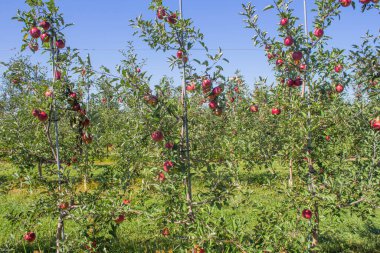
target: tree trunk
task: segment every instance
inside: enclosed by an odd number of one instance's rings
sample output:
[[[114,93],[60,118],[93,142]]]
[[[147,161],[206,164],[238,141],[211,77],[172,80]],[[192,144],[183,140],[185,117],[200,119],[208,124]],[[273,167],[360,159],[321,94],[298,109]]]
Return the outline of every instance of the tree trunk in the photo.
[[[40,159],[38,162],[38,174],[40,179],[44,178],[43,177],[42,172],[42,162]]]

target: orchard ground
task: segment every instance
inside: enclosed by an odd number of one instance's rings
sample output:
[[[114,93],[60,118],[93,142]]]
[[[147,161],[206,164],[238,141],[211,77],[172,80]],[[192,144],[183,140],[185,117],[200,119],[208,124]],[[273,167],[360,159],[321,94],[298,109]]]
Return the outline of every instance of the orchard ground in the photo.
[[[21,176],[17,173],[18,169],[4,161],[0,163],[0,252],[54,252],[48,249],[54,248],[56,220],[50,217],[43,217],[37,221],[37,238],[34,243],[28,244],[23,241],[21,232],[10,223],[8,215],[25,209],[35,200],[42,188],[35,188],[38,184],[37,168],[33,171]],[[247,223],[244,228],[248,235],[250,230],[257,225],[261,204],[274,210],[287,196],[279,192],[287,178],[287,168],[277,163],[275,174],[263,169],[256,168],[247,170],[242,164],[238,171],[239,175],[239,192],[232,200],[229,206],[210,214],[214,216],[225,217],[230,227],[225,229],[233,229],[234,221],[246,219]],[[368,217],[368,220],[364,221],[347,211],[337,218],[325,216],[322,211],[321,236],[321,252],[342,252],[373,253],[380,252],[380,209],[378,209],[374,217]],[[122,223],[118,231],[118,240],[110,241],[113,253],[124,252],[189,252],[184,249],[179,248],[181,238],[177,238],[174,233],[165,239],[159,232],[161,228],[150,225],[148,216],[139,215]],[[112,160],[96,161],[96,169],[89,185],[89,191],[98,184],[97,179],[111,168],[113,164]],[[65,228],[68,236],[76,235],[77,226],[74,221],[68,220]],[[220,248],[220,252],[235,252],[236,248],[230,247],[226,243]],[[138,203],[140,201],[131,197],[132,205],[148,206],[152,203]],[[160,202],[160,196],[151,194],[149,202]],[[78,191],[84,190],[78,177]],[[134,189],[139,187],[139,180],[135,180]],[[45,179],[54,181],[54,175]],[[303,219],[298,216],[294,219]],[[199,186],[195,185],[195,191]]]

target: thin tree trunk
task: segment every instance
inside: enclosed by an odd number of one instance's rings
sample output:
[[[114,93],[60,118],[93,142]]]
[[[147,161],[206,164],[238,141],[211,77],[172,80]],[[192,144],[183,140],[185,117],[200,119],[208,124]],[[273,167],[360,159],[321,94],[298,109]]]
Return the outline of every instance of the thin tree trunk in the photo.
[[[43,178],[42,171],[42,162],[40,159],[38,162],[38,174],[40,179]]]
[[[289,187],[292,187],[293,185],[293,162],[292,158],[290,158],[289,163],[289,179],[288,184],[289,182]]]

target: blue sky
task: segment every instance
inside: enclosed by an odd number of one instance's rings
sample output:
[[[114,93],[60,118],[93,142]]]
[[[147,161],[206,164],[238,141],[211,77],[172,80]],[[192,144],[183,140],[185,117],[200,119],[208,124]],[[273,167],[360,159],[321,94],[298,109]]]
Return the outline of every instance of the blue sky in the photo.
[[[155,14],[147,9],[149,0],[55,0],[64,14],[66,22],[75,23],[66,32],[67,45],[80,49],[83,56],[90,54],[95,68],[104,65],[111,69],[120,62],[121,56],[117,49],[125,49],[128,41],[134,41],[139,57],[148,59],[146,69],[153,75],[153,86],[161,76],[166,75],[172,76],[179,82],[178,71],[171,72],[165,59],[174,52],[164,54],[149,50],[147,46],[136,37],[132,36],[133,30],[129,25],[129,20],[141,14],[146,18],[153,18]],[[224,64],[226,76],[233,75],[236,69],[240,70],[250,85],[258,76],[271,76],[270,69],[263,51],[254,48],[251,41],[252,31],[244,28],[243,17],[238,14],[242,9],[241,4],[248,1],[230,0],[183,0],[184,16],[193,18],[195,26],[201,29],[205,36],[205,40],[209,48],[220,48],[225,49],[224,56],[230,60],[230,64]],[[340,19],[324,33],[334,37],[330,45],[335,47],[348,48],[353,44],[360,42],[360,37],[368,30],[374,34],[379,34],[380,24],[378,11],[373,10],[362,14],[359,9],[344,8]],[[22,25],[16,21],[11,19],[18,9],[27,9],[24,0],[0,0],[0,23],[3,30],[3,35],[0,44],[0,61],[6,61],[18,53],[22,38],[20,32]],[[270,0],[257,0],[252,2],[260,11],[260,24],[273,35],[279,21],[274,11],[261,12],[264,7],[273,2]],[[303,19],[303,0],[294,0],[293,6],[296,15]],[[178,0],[163,0],[165,5],[170,6],[173,10],[178,8]],[[31,57],[33,62],[43,62],[44,58],[38,53]],[[308,11],[313,8],[312,1],[309,1]],[[24,54],[30,55],[27,49]],[[312,23],[308,22],[311,30]],[[82,49],[96,49],[88,51]],[[311,12],[309,18],[313,18]],[[17,49],[11,51],[12,47]],[[0,68],[0,72],[5,69]]]

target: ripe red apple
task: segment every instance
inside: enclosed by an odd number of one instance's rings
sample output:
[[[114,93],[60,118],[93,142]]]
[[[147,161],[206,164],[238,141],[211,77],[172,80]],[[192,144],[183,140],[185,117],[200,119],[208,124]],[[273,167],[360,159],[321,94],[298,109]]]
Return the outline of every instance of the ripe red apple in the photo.
[[[272,115],[277,115],[281,114],[281,109],[276,107],[271,109],[273,110],[271,111]]]
[[[194,91],[196,88],[195,83],[193,83],[191,84],[186,86],[186,90],[192,92],[190,91]]]
[[[55,44],[58,49],[63,49],[65,46],[65,42],[63,40],[59,39],[60,40],[57,40]]]
[[[268,53],[267,56],[270,61],[272,59],[276,56],[274,54],[270,53]]]
[[[160,172],[159,174],[158,172],[157,179],[161,182],[165,181],[166,178],[164,173],[162,172]]]
[[[168,236],[170,235],[170,232],[168,228],[164,228],[161,232],[163,236],[167,237]]]
[[[288,24],[288,20],[289,22],[288,18],[282,18],[280,22],[280,25],[283,26],[287,26]]]
[[[177,54],[177,58],[179,59],[182,59],[183,57],[183,51],[182,50],[178,50],[176,56]]]
[[[300,71],[305,71],[307,67],[307,65],[305,64],[301,64],[299,68],[300,68]]]
[[[83,127],[88,127],[90,124],[90,120],[87,118],[85,118],[81,123]]]
[[[63,202],[59,204],[59,209],[64,210],[65,210],[69,207],[69,203],[67,202]]]
[[[183,62],[186,63],[188,62],[188,57],[187,56],[183,56],[182,59]]]
[[[42,42],[45,43],[45,42],[49,42],[50,38],[50,35],[46,33],[42,33],[40,37]]]
[[[291,36],[287,36],[284,40],[284,45],[287,46],[292,46],[294,42],[293,38]]]
[[[50,23],[48,21],[44,20],[40,22],[39,25],[40,27],[44,29],[44,31],[45,31],[49,30],[50,26]]]
[[[295,83],[296,82],[292,79],[288,79],[287,84],[288,87],[293,87]]]
[[[220,86],[216,86],[218,87],[214,87],[212,91],[212,95],[213,94],[217,96],[219,95],[223,92],[223,88]]]
[[[235,98],[233,97],[232,98],[231,96],[230,101],[232,104],[235,100]]]
[[[336,73],[338,73],[342,71],[343,70],[343,66],[340,64],[339,64],[335,66],[334,69]]]
[[[162,132],[158,130],[156,131],[154,131],[151,135],[152,140],[156,142],[161,142],[164,138],[164,136]]]
[[[321,28],[315,28],[314,33],[315,36],[319,38],[321,38],[324,34],[324,30]]]
[[[85,133],[83,133],[82,136],[82,140],[83,140],[85,144],[91,144],[93,139],[91,134]]]
[[[377,118],[370,121],[370,123],[371,127],[375,130],[380,130],[380,117]]]
[[[36,234],[33,232],[28,232],[24,235],[23,239],[24,237],[24,240],[31,243],[32,242],[36,239]]]
[[[29,32],[31,36],[31,37],[36,39],[40,37],[41,33],[41,31],[36,27],[32,27]]]
[[[48,118],[48,116],[46,112],[42,111],[38,114],[38,119],[42,122],[46,121]]]
[[[121,223],[125,220],[125,216],[122,214],[121,214],[114,220],[116,224],[120,224]]]
[[[40,115],[40,110],[37,109],[33,109],[32,114],[34,117],[38,117],[39,113]]]
[[[153,106],[157,105],[158,101],[158,100],[157,96],[153,95],[150,95],[148,100],[147,101],[148,104]]]
[[[39,48],[38,43],[32,42],[31,41],[28,45],[28,46],[32,52],[34,52],[38,51]]]
[[[294,52],[293,51],[292,56],[293,60],[297,61],[301,60],[303,55],[302,52],[298,51]]]
[[[210,87],[212,83],[210,79],[204,79],[202,82],[202,88],[205,88],[203,89],[208,88]]]
[[[86,116],[86,110],[82,108],[79,110],[79,112],[82,116]]]
[[[209,108],[213,110],[215,110],[218,106],[216,101],[214,100],[212,101],[210,101],[209,104]]]
[[[129,205],[131,202],[132,201],[128,199],[124,199],[122,202],[123,205]]]
[[[141,69],[140,68],[136,68],[136,72],[139,73],[141,72]]]
[[[89,246],[87,243],[85,246],[84,246],[86,250],[90,251],[91,253],[95,253],[96,245],[97,247],[97,243],[94,239]]]
[[[239,93],[239,88],[240,87],[236,86],[235,85],[234,90],[236,93]]]
[[[164,8],[163,7],[159,7],[157,10],[157,18],[162,20],[166,16],[166,12]]]
[[[169,172],[169,171],[174,165],[172,161],[168,160],[164,162],[163,168],[165,172]]]
[[[335,88],[338,93],[340,93],[344,90],[344,86],[340,84],[338,84],[338,86],[337,84]]]
[[[75,111],[79,111],[81,108],[80,104],[78,103],[77,103],[73,105],[72,109]]]
[[[69,95],[70,98],[75,99],[77,98],[77,93],[73,92],[72,91]]]
[[[277,59],[276,62],[277,67],[278,66],[282,66],[284,62],[282,59]]]
[[[165,148],[168,149],[173,149],[174,145],[175,144],[171,142],[167,142],[165,145]]]
[[[307,209],[304,209],[302,212],[302,217],[306,219],[311,219],[312,215],[312,214],[311,210]]]
[[[167,19],[168,23],[172,24],[176,24],[177,21],[177,17],[176,13],[172,13]]]
[[[302,79],[299,77],[297,77],[294,81],[294,86],[298,87],[302,85],[303,83]]]
[[[343,7],[347,7],[351,5],[352,0],[340,0],[340,2]]]
[[[55,80],[60,80],[61,78],[61,72],[58,70],[56,70],[55,73]]]
[[[256,105],[251,105],[249,109],[251,112],[258,112],[259,110],[258,106]]]
[[[379,3],[380,0],[372,0],[373,3]]]
[[[326,141],[330,141],[331,139],[332,138],[328,135],[325,137]]]
[[[359,3],[366,4],[370,3],[370,0],[358,0],[361,2]]]
[[[102,98],[101,100],[102,104],[104,104],[108,101],[107,100],[106,98]]]

